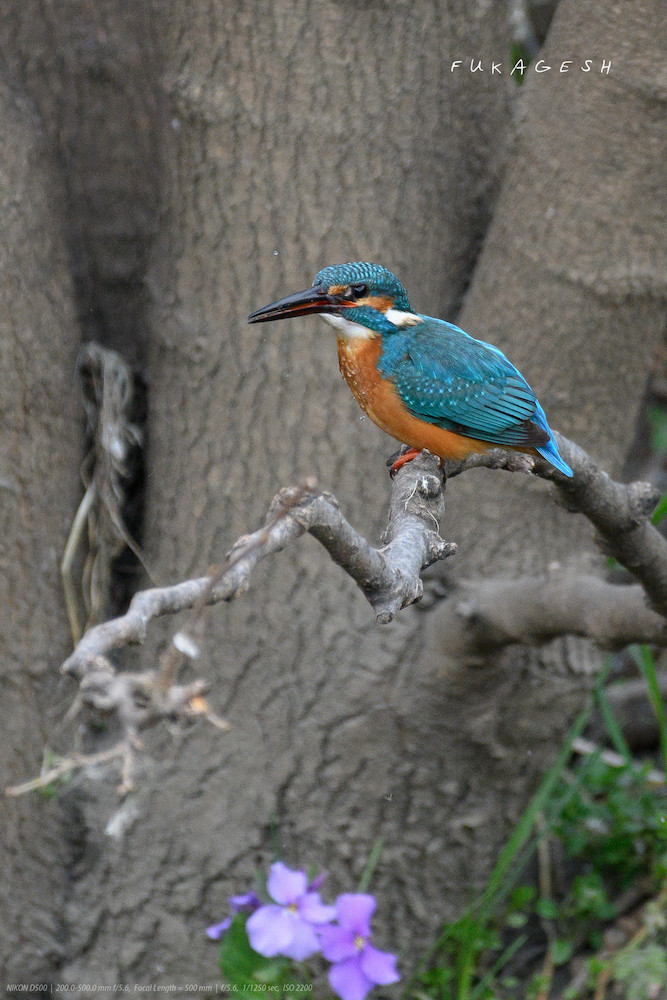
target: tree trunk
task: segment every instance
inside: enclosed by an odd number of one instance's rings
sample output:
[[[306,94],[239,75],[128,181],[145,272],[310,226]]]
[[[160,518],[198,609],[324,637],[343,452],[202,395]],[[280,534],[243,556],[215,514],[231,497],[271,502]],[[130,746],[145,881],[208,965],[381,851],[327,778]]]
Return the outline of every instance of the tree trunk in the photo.
[[[155,234],[159,201],[159,125],[158,50],[151,30],[158,24],[148,15],[147,4],[124,0],[69,0],[65,9],[59,0],[7,0],[0,8],[0,41],[4,61],[13,79],[29,93],[53,142],[66,193],[68,247],[81,334],[122,352],[132,365],[143,365],[146,351],[145,309],[147,297],[144,282],[147,254]]]
[[[502,165],[512,82],[465,76],[451,82],[442,39],[456,52],[473,47],[489,55],[503,38],[504,14],[455,18],[436,3],[392,7],[391,19],[374,7],[303,3],[237,4],[194,12],[162,3],[156,10],[164,52],[164,213],[148,280],[154,297],[150,353],[151,442],[146,549],[161,581],[175,580],[220,560],[236,535],[258,524],[275,489],[311,473],[339,494],[355,524],[377,538],[389,496],[384,457],[391,444],[361,416],[337,374],[334,343],[316,321],[257,330],[245,327],[246,314],[269,298],[308,284],[320,265],[348,259],[379,259],[402,274],[416,299],[449,312],[458,301],[486,225]],[[66,973],[74,981],[90,968],[101,978],[149,976],[158,964],[166,977],[215,968],[215,955],[202,930],[225,907],[225,896],[251,879],[254,866],[271,860],[271,829],[276,828],[288,862],[330,868],[332,889],[354,888],[376,837],[387,836],[379,878],[385,917],[419,911],[423,871],[404,894],[404,869],[434,836],[417,817],[420,790],[410,788],[411,695],[395,693],[404,660],[419,644],[411,618],[379,631],[356,593],[309,541],[262,569],[247,598],[208,614],[205,662],[216,683],[211,700],[234,727],[227,737],[201,727],[183,743],[166,736],[152,744],[156,771],[145,790],[140,815],[115,860],[106,852],[75,890],[82,918],[114,906],[94,944],[82,930]],[[395,937],[396,944],[424,934],[420,919]],[[452,87],[459,100],[442,99]]]
[[[508,48],[504,6],[450,9],[434,0],[388,6],[283,0],[196,5],[156,2],[139,24],[122,0],[89,6],[81,0],[90,36],[68,18],[58,22],[62,47],[74,54],[74,79],[100,81],[92,118],[110,140],[99,106],[115,82],[95,70],[135,37],[134,59],[119,62],[132,99],[112,105],[124,123],[106,169],[102,155],[81,167],[83,189],[98,172],[103,212],[113,207],[114,178],[128,194],[119,216],[130,234],[137,164],[126,148],[133,134],[123,109],[145,108],[147,131],[160,148],[138,157],[161,179],[163,210],[146,280],[150,293],[147,358],[151,406],[146,550],[160,583],[171,582],[218,562],[238,534],[257,527],[276,488],[312,474],[336,493],[355,526],[377,540],[389,494],[383,456],[395,446],[361,416],[336,372],[335,345],[316,319],[248,329],[244,316],[270,299],[307,285],[321,265],[352,259],[377,260],[399,273],[417,310],[451,318],[465,290],[491,215],[508,150],[510,167],[461,322],[472,333],[501,345],[534,385],[554,425],[618,468],[628,447],[660,319],[651,261],[659,222],[648,210],[656,110],[646,90],[656,35],[644,24],[638,1],[625,6],[623,26],[597,4],[562,1],[546,48],[551,73],[531,76],[519,95],[513,79],[488,72]],[[139,794],[113,816],[125,833],[117,843],[103,833],[115,805],[112,779],[66,796],[86,817],[80,863],[70,882],[61,981],[96,983],[211,980],[217,959],[202,930],[225,910],[225,896],[250,883],[255,866],[268,864],[277,838],[288,863],[328,868],[332,891],[353,889],[378,836],[385,842],[372,888],[378,895],[379,943],[415,955],[443,918],[455,915],[487,873],[502,842],[555,751],[598,665],[587,644],[568,639],[536,654],[510,649],[480,670],[448,661],[438,605],[379,630],[357,592],[309,539],[260,570],[249,593],[231,606],[208,611],[204,654],[196,668],[212,679],[211,702],[233,725],[227,736],[200,725],[184,738],[160,731],[147,737],[147,767]],[[586,524],[556,507],[547,487],[523,477],[480,471],[450,482],[444,536],[459,543],[459,575],[536,573],[554,559],[580,570],[598,561]],[[67,119],[73,148],[90,142],[91,119],[79,103]],[[113,316],[113,269],[101,269],[100,314]],[[27,67],[23,82],[65,79],[73,64],[54,62],[45,77]],[[176,625],[168,623],[140,654],[148,667]],[[483,60],[487,72],[450,71],[452,60],[471,54]],[[611,76],[575,70],[592,57],[612,59]],[[94,235],[102,209],[89,202],[79,224]],[[126,285],[128,328],[146,254],[140,255],[135,284]],[[97,275],[106,244],[90,239],[90,269]],[[575,59],[569,76],[556,73],[564,58]],[[65,130],[57,123],[52,131],[61,149]]]
[[[76,504],[79,455],[78,444],[80,419],[72,389],[78,340],[67,263],[61,236],[60,206],[50,194],[49,151],[34,116],[24,100],[18,102],[3,82],[0,91],[2,138],[0,181],[0,271],[3,280],[0,301],[0,395],[2,415],[0,442],[0,672],[2,688],[2,739],[0,743],[0,771],[5,785],[20,780],[40,766],[43,747],[51,738],[69,702],[57,671],[68,648],[69,636],[58,566]],[[0,825],[0,863],[3,873],[0,889],[0,975],[2,982],[47,979],[61,958],[64,941],[63,907],[75,852],[75,829],[65,836],[63,810],[55,800],[35,797],[3,804]]]
[[[614,475],[620,472],[633,437],[653,352],[664,329],[663,202],[658,193],[661,111],[650,75],[658,60],[655,31],[639,2],[619,9],[565,0],[559,5],[542,55],[550,73],[529,73],[517,106],[517,134],[490,230],[459,320],[465,330],[502,348],[528,378],[544,406],[552,426],[582,445]],[[456,577],[535,574],[555,563],[573,571],[603,571],[603,557],[594,544],[590,523],[554,505],[554,493],[541,481],[480,471],[455,479],[450,488],[445,535],[459,544],[458,556],[444,567],[453,605],[428,615],[426,648],[421,671],[420,715],[439,729],[438,760],[431,755],[430,726],[421,724],[415,750],[432,797],[428,813],[449,815],[455,844],[458,830],[461,844],[454,852],[444,839],[445,880],[454,900],[464,897],[470,878],[478,882],[526,801],[526,797],[555,755],[599,664],[599,654],[586,642],[569,637],[537,651],[506,650],[480,670],[448,658],[448,619],[456,615]],[[577,72],[587,58],[595,57],[598,74]],[[613,63],[610,76],[598,72],[603,58]],[[564,59],[573,59],[569,76],[558,72]],[[433,786],[433,773],[442,777],[441,794]]]

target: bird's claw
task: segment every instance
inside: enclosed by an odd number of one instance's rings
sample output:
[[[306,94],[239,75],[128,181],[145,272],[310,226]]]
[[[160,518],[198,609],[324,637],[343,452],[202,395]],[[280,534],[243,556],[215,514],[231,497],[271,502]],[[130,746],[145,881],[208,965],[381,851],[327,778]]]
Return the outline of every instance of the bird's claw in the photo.
[[[404,446],[387,459],[387,464],[391,478],[393,479],[401,467],[421,454],[419,449]]]

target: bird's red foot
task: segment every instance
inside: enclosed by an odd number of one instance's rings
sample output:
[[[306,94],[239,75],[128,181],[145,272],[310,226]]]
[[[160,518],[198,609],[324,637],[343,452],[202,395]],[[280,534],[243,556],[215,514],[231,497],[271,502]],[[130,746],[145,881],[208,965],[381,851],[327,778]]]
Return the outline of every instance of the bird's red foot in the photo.
[[[393,478],[402,466],[420,455],[420,450],[415,448],[410,448],[403,452],[399,452],[396,456],[392,455],[387,464],[391,463],[390,468],[390,476]]]

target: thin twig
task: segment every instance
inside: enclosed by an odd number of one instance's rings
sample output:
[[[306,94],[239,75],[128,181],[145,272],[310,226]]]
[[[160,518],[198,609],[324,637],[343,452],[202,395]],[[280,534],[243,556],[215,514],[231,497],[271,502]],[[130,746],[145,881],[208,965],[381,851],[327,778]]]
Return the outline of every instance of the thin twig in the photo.
[[[163,691],[167,691],[174,683],[185,658],[196,659],[199,655],[199,646],[194,636],[202,631],[204,611],[209,604],[214,603],[213,594],[225,575],[243,558],[244,550],[233,550],[228,553],[223,567],[211,571],[206,583],[194,604],[188,625],[174,634],[172,641],[162,657],[156,684]],[[301,487],[293,491],[291,496],[281,505],[273,502],[274,515],[270,517],[261,532],[257,533],[258,544],[268,544],[270,532],[298,503],[302,501],[315,486],[314,482],[308,482]]]
[[[116,760],[123,757],[126,753],[127,749],[124,743],[119,743],[109,749],[93,754],[83,754],[74,752],[60,760],[57,764],[45,771],[37,778],[12,786],[5,788],[5,794],[9,797],[17,797],[33,791],[45,788],[71,772],[86,767],[91,767]]]

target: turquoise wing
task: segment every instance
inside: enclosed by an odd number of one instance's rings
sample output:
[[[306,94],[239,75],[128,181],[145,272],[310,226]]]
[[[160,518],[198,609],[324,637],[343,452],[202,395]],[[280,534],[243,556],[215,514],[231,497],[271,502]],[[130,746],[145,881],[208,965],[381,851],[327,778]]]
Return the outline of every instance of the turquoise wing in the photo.
[[[457,327],[440,320],[424,317],[422,322],[385,337],[378,367],[382,374],[392,379],[402,400],[410,412],[420,419],[479,440],[501,445],[536,446],[544,445],[552,438],[534,393],[521,374],[497,348],[473,338]]]

